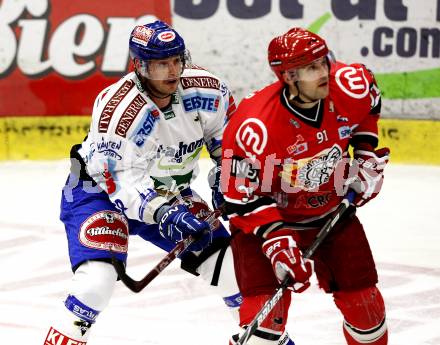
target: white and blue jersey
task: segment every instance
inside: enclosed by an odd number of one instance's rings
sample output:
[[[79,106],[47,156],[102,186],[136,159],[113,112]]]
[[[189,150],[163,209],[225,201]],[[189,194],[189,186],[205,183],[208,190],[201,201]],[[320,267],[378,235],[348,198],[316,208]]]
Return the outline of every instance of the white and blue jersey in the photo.
[[[221,140],[224,126],[228,117],[235,109],[234,101],[226,85],[207,71],[198,69],[185,69],[177,90],[173,95],[171,105],[165,112],[159,109],[144,91],[135,73],[131,73],[102,91],[95,100],[90,131],[86,139],[76,150],[79,163],[73,162],[73,168],[64,190],[61,208],[61,219],[65,224],[69,245],[69,252],[73,270],[85,260],[98,259],[108,259],[114,254],[121,261],[126,261],[129,235],[138,235],[168,252],[175,244],[161,237],[153,217],[157,208],[181,193],[194,193],[189,187],[198,172],[197,163],[204,145],[214,160],[221,158]],[[229,237],[228,232],[222,227],[214,232],[214,237]]]
[[[125,213],[128,218],[152,224],[154,211],[171,196],[188,187],[198,172],[197,166],[201,151],[205,145],[213,159],[219,159],[221,155],[221,139],[224,125],[228,116],[235,107],[232,96],[224,83],[204,69],[194,68],[184,70],[177,91],[173,94],[171,108],[164,112],[156,106],[144,91],[135,73],[131,73],[101,92],[95,101],[90,131],[79,152],[86,165],[88,173],[109,196],[111,201]]]

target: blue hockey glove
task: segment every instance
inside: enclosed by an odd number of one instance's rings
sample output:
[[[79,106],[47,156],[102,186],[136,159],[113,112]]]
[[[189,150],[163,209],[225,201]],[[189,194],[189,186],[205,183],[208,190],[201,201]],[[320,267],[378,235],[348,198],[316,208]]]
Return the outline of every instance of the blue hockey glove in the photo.
[[[221,166],[217,166],[213,168],[209,171],[208,178],[208,182],[211,188],[212,192],[212,204],[215,210],[220,210],[224,208],[225,204],[225,200],[220,190],[220,184]],[[225,221],[228,219],[226,215],[223,214],[222,217]]]
[[[160,234],[165,238],[176,243],[180,242],[184,239],[191,235],[197,239],[197,240],[188,247],[188,251],[200,251],[209,245],[212,240],[212,230],[207,222],[198,220],[188,209],[186,206],[182,205],[171,206],[167,205],[163,205],[156,213],[157,218],[161,218],[158,223]]]

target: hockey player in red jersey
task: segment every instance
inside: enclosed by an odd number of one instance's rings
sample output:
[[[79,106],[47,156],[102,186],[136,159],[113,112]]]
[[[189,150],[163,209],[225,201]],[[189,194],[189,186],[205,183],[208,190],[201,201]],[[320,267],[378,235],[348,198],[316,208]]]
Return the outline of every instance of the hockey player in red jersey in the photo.
[[[296,292],[307,290],[313,269],[310,261],[303,258],[302,254],[311,244],[320,229],[340,203],[349,187],[357,192],[356,199],[312,257],[314,270],[321,288],[333,296],[336,305],[344,316],[343,331],[347,344],[387,344],[387,331],[384,302],[377,287],[378,277],[371,251],[362,225],[356,215],[356,209],[379,194],[383,179],[383,170],[388,161],[388,149],[375,150],[378,144],[377,125],[381,104],[380,93],[373,75],[363,64],[348,65],[331,59],[326,43],[321,37],[301,28],[294,28],[270,42],[268,52],[269,63],[279,80],[244,99],[228,124],[223,137],[222,175],[221,188],[224,194],[233,237],[232,242],[237,277],[244,301],[240,309],[240,321],[242,328],[250,323],[281,281],[288,275],[293,282],[291,289]],[[291,298],[289,293],[281,299],[247,343],[274,345],[284,330]],[[348,147],[353,146],[354,159],[350,159]],[[231,340],[231,345],[239,338],[236,334]]]

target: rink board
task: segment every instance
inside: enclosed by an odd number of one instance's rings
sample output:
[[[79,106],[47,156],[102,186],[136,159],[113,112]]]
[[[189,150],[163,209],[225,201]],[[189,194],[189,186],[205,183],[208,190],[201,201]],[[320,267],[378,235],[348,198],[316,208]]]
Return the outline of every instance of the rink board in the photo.
[[[70,147],[74,144],[81,142],[87,134],[90,120],[89,116],[21,116],[17,117],[0,117],[0,160],[21,160],[25,159],[36,160],[43,160],[68,158]],[[440,165],[440,155],[438,151],[440,144],[440,121],[388,119],[380,119],[380,146],[387,146],[391,148],[392,154],[392,161],[402,163],[431,164]],[[207,156],[206,152],[202,153]]]

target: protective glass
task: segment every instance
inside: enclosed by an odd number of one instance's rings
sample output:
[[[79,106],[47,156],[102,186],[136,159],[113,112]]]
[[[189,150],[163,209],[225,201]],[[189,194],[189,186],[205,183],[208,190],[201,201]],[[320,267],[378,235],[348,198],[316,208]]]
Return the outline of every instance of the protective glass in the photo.
[[[183,72],[184,68],[190,63],[191,63],[191,59],[189,54],[186,50],[183,54],[163,59],[145,60],[136,60],[135,63],[136,69],[140,75],[148,79],[155,80],[169,80],[179,78]]]
[[[289,75],[294,81],[315,81],[327,76],[328,76],[329,72],[329,61],[327,57],[328,56],[324,56],[303,67],[291,69],[286,71]]]

